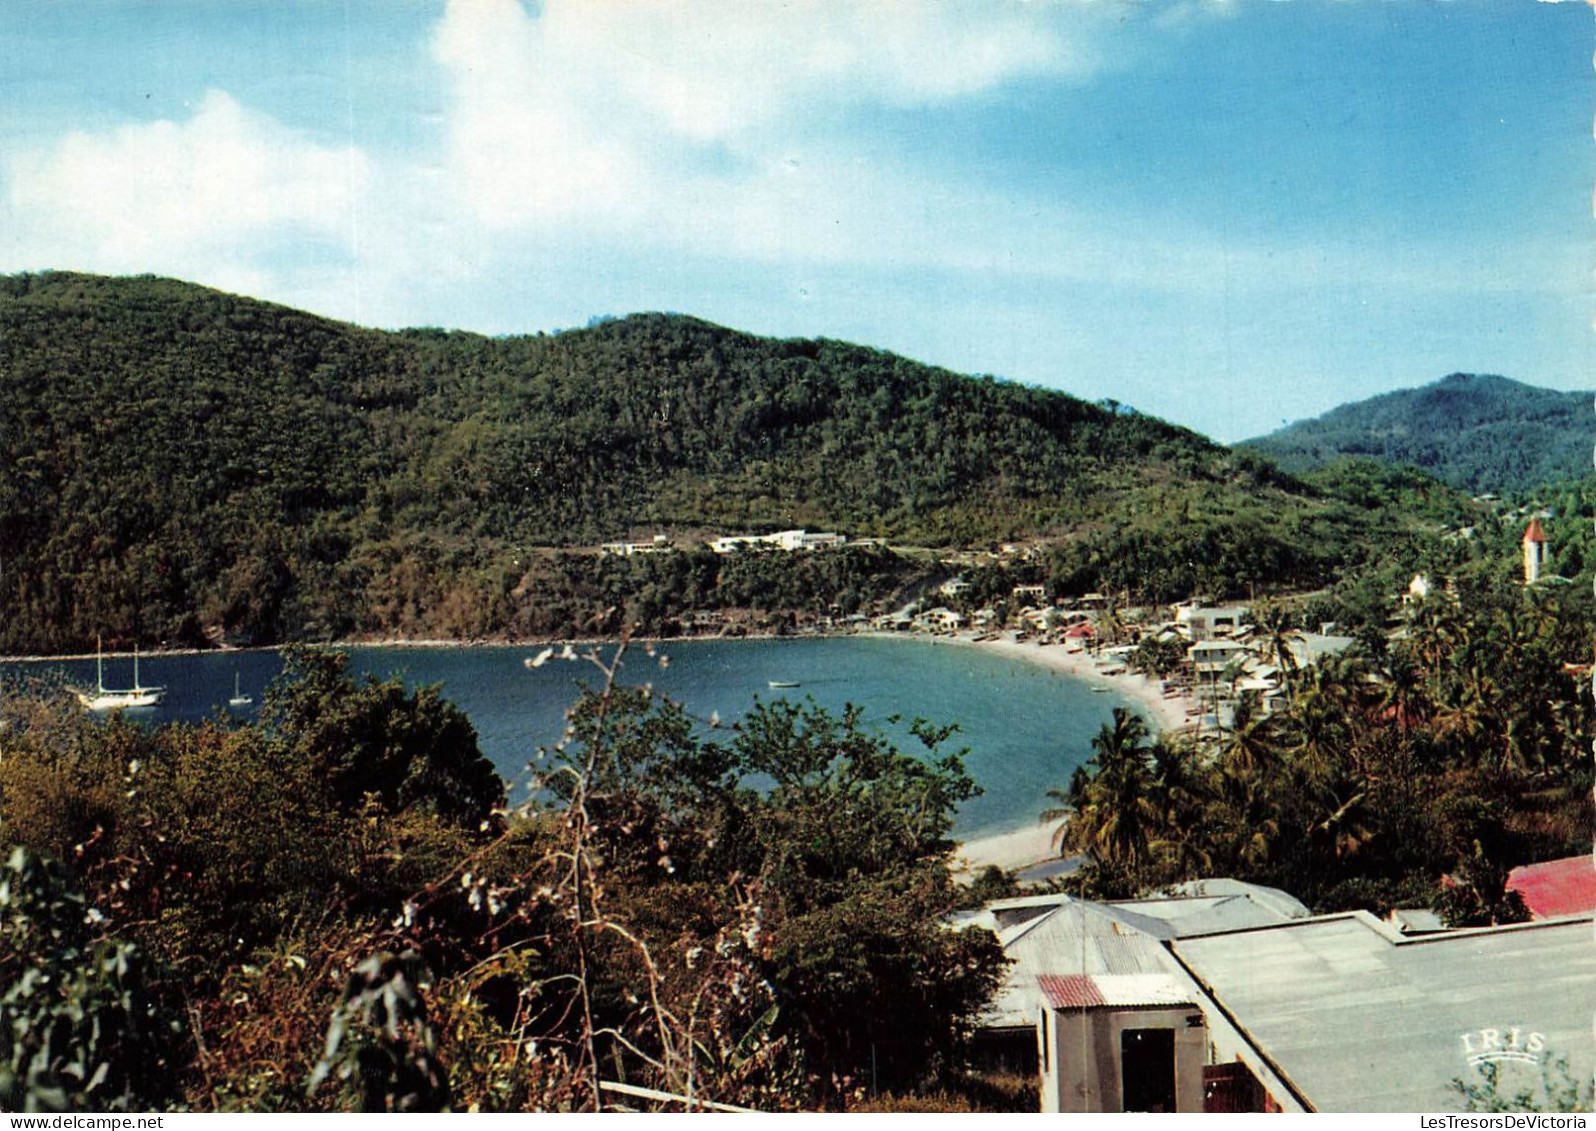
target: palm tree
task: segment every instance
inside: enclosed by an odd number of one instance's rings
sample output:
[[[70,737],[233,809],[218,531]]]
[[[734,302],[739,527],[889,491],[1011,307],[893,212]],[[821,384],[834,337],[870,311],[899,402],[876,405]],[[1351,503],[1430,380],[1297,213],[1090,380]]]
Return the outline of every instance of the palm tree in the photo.
[[[1042,811],[1039,819],[1043,823],[1059,821],[1052,836],[1052,845],[1057,850],[1063,848],[1068,837],[1069,817],[1086,806],[1088,790],[1091,782],[1091,774],[1084,765],[1078,765],[1073,772],[1069,786],[1065,789],[1048,789],[1044,795],[1055,804]]]
[[[1306,680],[1298,685],[1292,700],[1291,727],[1296,764],[1309,780],[1321,782],[1328,780],[1340,769],[1350,736],[1344,690],[1333,674],[1316,665]]]
[[[1379,669],[1380,696],[1375,708],[1381,718],[1394,722],[1401,730],[1406,731],[1429,720],[1433,713],[1433,706],[1429,698],[1422,672],[1403,658],[1389,654]]]
[[[1465,638],[1464,628],[1454,603],[1443,596],[1424,599],[1412,607],[1407,623],[1407,630],[1415,653],[1426,666],[1432,677],[1431,699],[1439,701],[1443,666]]]
[[[1367,791],[1357,790],[1344,802],[1335,794],[1330,794],[1323,806],[1327,815],[1313,826],[1313,832],[1327,840],[1334,856],[1340,858],[1353,855],[1374,839],[1373,818],[1369,811]]]
[[[1292,644],[1304,641],[1303,634],[1292,626],[1290,615],[1284,607],[1273,603],[1267,603],[1259,607],[1254,614],[1254,624],[1262,636],[1263,655],[1281,671],[1282,685],[1289,689],[1291,680],[1299,667]]]
[[[1144,865],[1150,849],[1150,832],[1157,827],[1160,816],[1148,760],[1148,728],[1143,719],[1124,708],[1114,708],[1112,724],[1105,724],[1092,740],[1093,753],[1085,778],[1078,773],[1068,792],[1050,791],[1048,797],[1064,802],[1064,809],[1054,808],[1044,813],[1044,819],[1066,818],[1055,831],[1054,844],[1083,851],[1104,862],[1134,871]]]
[[[1152,852],[1168,870],[1164,877],[1174,879],[1197,876],[1211,868],[1213,859],[1207,807],[1214,794],[1211,772],[1199,764],[1199,751],[1193,744],[1159,738],[1153,745],[1148,755],[1152,801],[1159,816],[1150,847]]]
[[[1278,765],[1280,750],[1277,721],[1264,711],[1262,700],[1256,691],[1248,690],[1239,695],[1232,713],[1231,726],[1224,731],[1219,750],[1219,761],[1225,773],[1238,779],[1249,779],[1272,776]]]
[[[1445,740],[1461,761],[1477,763],[1485,761],[1484,752],[1493,745],[1492,735],[1501,722],[1499,707],[1500,695],[1497,683],[1476,667],[1472,667],[1452,690],[1446,702],[1438,704],[1434,720],[1436,735]]]

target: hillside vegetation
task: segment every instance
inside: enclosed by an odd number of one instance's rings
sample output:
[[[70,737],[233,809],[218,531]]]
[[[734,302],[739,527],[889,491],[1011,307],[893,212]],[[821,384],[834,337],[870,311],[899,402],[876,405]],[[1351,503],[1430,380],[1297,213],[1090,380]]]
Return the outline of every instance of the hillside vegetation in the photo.
[[[677,315],[642,314],[566,333],[497,339],[432,330],[377,332],[171,280],[49,273],[0,280],[0,650],[60,651],[106,641],[178,644],[251,643],[393,634],[465,637],[614,632],[626,618],[652,627],[685,610],[738,604],[770,610],[888,601],[913,571],[894,555],[854,552],[827,563],[729,564],[701,555],[639,565],[566,551],[606,539],[661,530],[678,537],[808,526],[943,548],[1043,536],[1063,548],[1054,573],[1064,583],[1168,600],[1189,590],[1320,584],[1395,537],[1372,534],[1367,506],[1344,504],[1180,427],[1044,390],[954,374],[863,347],[827,340],[764,340]]]
[[[1243,443],[1244,447],[1267,454],[1290,472],[1302,472],[1350,455],[1420,468],[1441,481],[1475,494],[1519,492],[1565,483],[1588,472],[1592,420],[1590,395],[1536,388],[1502,377],[1458,374],[1418,389],[1402,390],[1339,407],[1321,416]]]

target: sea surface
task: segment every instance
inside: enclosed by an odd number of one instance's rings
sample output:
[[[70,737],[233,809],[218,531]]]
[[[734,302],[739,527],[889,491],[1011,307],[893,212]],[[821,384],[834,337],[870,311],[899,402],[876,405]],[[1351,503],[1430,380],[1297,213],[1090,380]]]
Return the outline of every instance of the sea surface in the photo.
[[[758,700],[809,698],[835,712],[851,702],[864,708],[864,720],[892,736],[906,753],[923,749],[907,728],[913,718],[961,728],[948,745],[969,747],[966,766],[985,792],[961,808],[955,830],[962,838],[1011,831],[1036,824],[1049,788],[1065,788],[1074,769],[1090,755],[1090,739],[1124,701],[1114,694],[1099,694],[1080,680],[970,646],[919,639],[848,638],[666,642],[654,648],[669,659],[666,667],[635,642],[623,658],[620,682],[651,685],[701,719],[733,723]],[[599,687],[603,674],[590,663],[553,660],[531,671],[522,662],[542,648],[521,646],[348,647],[352,670],[384,678],[396,674],[412,685],[435,683],[472,718],[484,752],[512,784],[511,801],[524,800],[528,766],[539,749],[557,742],[581,683]],[[126,712],[140,722],[195,721],[221,713],[253,715],[283,664],[275,650],[142,657],[140,681],[168,688],[161,706]],[[91,660],[0,662],[0,680],[28,676],[93,685],[96,664]],[[132,658],[118,657],[105,662],[105,686],[126,687],[132,684]],[[251,707],[228,708],[236,678]],[[770,681],[798,683],[797,689],[770,689]]]

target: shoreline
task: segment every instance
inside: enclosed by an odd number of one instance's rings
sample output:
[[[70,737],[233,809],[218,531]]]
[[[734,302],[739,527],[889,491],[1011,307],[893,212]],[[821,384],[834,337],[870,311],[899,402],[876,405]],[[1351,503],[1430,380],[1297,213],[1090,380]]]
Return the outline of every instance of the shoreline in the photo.
[[[846,638],[904,640],[918,643],[980,649],[1103,688],[1139,711],[1157,732],[1171,733],[1189,726],[1188,710],[1195,705],[1185,697],[1166,697],[1159,682],[1130,670],[1114,676],[1104,675],[1104,667],[1124,667],[1116,661],[1106,665],[1084,651],[1059,644],[1020,643],[1007,634],[985,641],[968,632],[947,636],[863,630],[786,635],[764,634],[657,637],[631,637],[630,643],[659,645],[680,642],[829,639]],[[954,852],[954,872],[959,877],[972,877],[984,868],[994,865],[1009,873],[1058,859],[1051,842],[1056,823],[1040,824],[959,840]],[[535,648],[568,643],[578,647],[619,644],[615,638],[560,640],[401,638],[364,639],[352,638],[312,646],[331,648]],[[219,648],[174,648],[138,653],[143,657],[213,655],[279,651],[284,645]],[[94,660],[92,654],[0,656],[0,663],[31,663]],[[132,652],[103,653],[108,658],[129,658]]]
[[[1041,645],[1035,642],[1018,642],[1005,634],[993,640],[978,640],[967,634],[932,639],[957,645],[983,649],[1099,686],[1137,707],[1156,733],[1173,733],[1190,726],[1188,713],[1196,704],[1185,696],[1165,697],[1160,681],[1128,670],[1114,677],[1104,674],[1104,667],[1124,668],[1122,663],[1105,664],[1083,650],[1073,650],[1062,644]],[[1010,873],[1058,859],[1051,839],[1058,822],[1039,823],[1035,826],[973,837],[960,842],[955,851],[955,875],[969,877],[992,865]]]
[[[1043,645],[1033,642],[1022,643],[1003,637],[993,640],[979,640],[972,636],[963,634],[950,637],[931,637],[932,641],[976,648],[1021,661],[1097,686],[1107,687],[1108,691],[1138,707],[1157,732],[1175,732],[1189,725],[1187,712],[1194,704],[1185,697],[1165,697],[1160,681],[1126,669],[1121,675],[1106,675],[1104,668],[1125,668],[1121,661],[1102,662],[1082,650],[1073,650],[1062,644]],[[895,634],[876,634],[889,637]]]

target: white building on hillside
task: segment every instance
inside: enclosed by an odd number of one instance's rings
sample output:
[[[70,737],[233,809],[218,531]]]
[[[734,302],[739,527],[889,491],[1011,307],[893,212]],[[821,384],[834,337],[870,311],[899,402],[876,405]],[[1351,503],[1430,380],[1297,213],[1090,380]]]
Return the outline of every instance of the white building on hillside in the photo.
[[[648,542],[616,542],[604,543],[601,547],[601,554],[615,556],[630,556],[649,553],[668,552],[674,548],[665,535],[656,535]]]
[[[725,554],[741,549],[758,548],[772,548],[790,552],[839,547],[847,543],[846,536],[831,532],[811,533],[803,529],[797,529],[762,535],[728,536],[714,539],[708,542],[714,553]]]

